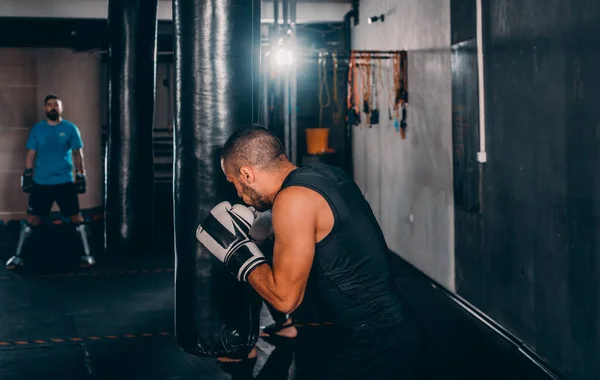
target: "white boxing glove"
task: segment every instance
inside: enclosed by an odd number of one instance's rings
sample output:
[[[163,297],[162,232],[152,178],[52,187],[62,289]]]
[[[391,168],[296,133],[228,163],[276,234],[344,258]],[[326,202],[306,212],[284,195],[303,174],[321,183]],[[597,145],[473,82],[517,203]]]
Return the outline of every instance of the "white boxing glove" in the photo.
[[[250,209],[242,205],[232,205],[228,202],[221,202],[211,210],[209,214],[197,229],[196,236],[199,242],[217,258],[224,263],[231,272],[236,276],[239,281],[246,281],[249,274],[260,265],[266,262],[263,254],[248,236],[249,231],[254,221],[254,214]]]
[[[267,211],[263,212],[254,211],[254,220],[249,231],[249,236],[257,245],[261,245],[265,241],[273,237],[274,233],[272,222],[272,210]]]

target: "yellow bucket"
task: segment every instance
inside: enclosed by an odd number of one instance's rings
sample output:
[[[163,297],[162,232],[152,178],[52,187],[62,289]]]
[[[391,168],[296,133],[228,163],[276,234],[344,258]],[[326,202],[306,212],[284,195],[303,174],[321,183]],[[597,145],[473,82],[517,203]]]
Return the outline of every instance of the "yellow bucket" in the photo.
[[[307,153],[312,155],[325,153],[328,149],[329,128],[306,128]]]

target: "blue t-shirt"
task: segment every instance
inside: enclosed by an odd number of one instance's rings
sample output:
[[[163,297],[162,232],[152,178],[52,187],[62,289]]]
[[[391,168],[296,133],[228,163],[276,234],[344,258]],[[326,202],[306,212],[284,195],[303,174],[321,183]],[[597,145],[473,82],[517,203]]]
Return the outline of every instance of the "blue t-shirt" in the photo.
[[[34,174],[33,179],[37,184],[46,185],[53,185],[66,183],[74,181],[73,174],[73,169],[72,150],[82,148],[83,144],[79,130],[75,124],[64,119],[58,124],[53,126],[44,121],[37,123],[31,131],[25,148],[37,151],[34,166]]]

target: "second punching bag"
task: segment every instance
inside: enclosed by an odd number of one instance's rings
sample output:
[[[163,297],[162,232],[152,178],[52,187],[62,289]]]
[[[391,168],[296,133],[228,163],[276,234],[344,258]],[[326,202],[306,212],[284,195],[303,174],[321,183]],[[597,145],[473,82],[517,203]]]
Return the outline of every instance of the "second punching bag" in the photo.
[[[144,254],[151,249],[154,226],[154,164],[153,137],[156,90],[157,20],[158,0],[109,0],[108,21],[110,36],[110,102],[110,128],[107,147],[106,164],[105,205],[106,209],[105,232],[105,252],[125,255]]]
[[[227,200],[233,203],[240,202],[232,185],[227,182],[220,165],[219,153],[227,138],[237,127],[255,122],[259,115],[260,35],[260,0],[174,0],[173,7],[175,42],[175,143],[174,201],[176,267],[175,274],[175,332],[179,346],[185,351],[199,356],[245,358],[256,342],[259,334],[259,312],[262,300],[248,284],[238,282],[219,261],[196,240],[195,232],[197,227],[217,203]]]

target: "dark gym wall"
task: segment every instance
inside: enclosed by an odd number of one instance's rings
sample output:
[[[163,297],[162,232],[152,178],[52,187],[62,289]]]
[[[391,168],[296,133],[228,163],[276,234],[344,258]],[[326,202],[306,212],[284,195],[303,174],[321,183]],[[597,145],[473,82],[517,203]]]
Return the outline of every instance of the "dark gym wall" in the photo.
[[[484,166],[482,212],[472,212],[456,207],[456,280],[457,292],[521,338],[530,347],[570,378],[578,380],[597,379],[600,373],[600,290],[600,272],[598,218],[600,211],[600,176],[597,169],[600,108],[597,104],[600,96],[599,4],[590,1],[508,0],[490,0],[485,14],[486,74],[488,163]],[[453,30],[460,30],[460,17],[453,13]]]

